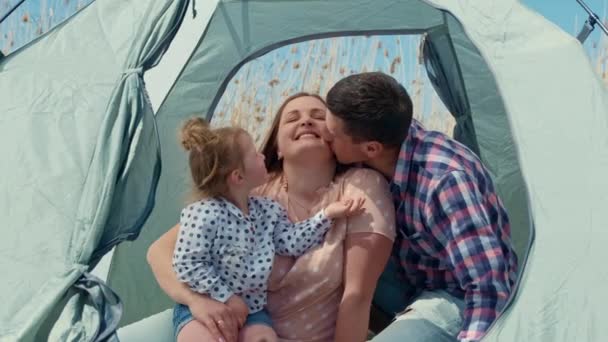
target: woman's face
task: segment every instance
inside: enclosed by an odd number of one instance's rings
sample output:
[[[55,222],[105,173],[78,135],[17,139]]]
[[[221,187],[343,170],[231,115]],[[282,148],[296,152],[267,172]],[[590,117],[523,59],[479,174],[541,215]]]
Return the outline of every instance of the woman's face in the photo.
[[[282,158],[289,159],[311,155],[317,160],[324,157],[333,157],[331,150],[323,137],[326,133],[325,118],[327,109],[323,103],[315,97],[307,96],[302,96],[294,99],[287,104],[281,114],[277,136],[278,153]]]

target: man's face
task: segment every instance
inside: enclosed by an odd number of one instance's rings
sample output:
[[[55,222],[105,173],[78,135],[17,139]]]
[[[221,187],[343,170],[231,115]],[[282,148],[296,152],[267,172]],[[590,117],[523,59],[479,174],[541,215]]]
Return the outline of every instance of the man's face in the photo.
[[[326,126],[327,130],[324,138],[328,141],[338,161],[344,164],[348,164],[360,162],[364,162],[368,159],[367,155],[363,152],[363,145],[353,141],[353,138],[346,133],[344,121],[338,117],[334,115],[329,111],[327,111],[326,118]]]

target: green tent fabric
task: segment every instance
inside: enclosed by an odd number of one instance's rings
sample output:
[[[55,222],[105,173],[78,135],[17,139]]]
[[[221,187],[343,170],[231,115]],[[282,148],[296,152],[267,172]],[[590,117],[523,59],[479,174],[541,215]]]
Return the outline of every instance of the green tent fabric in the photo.
[[[608,273],[602,262],[608,257],[604,244],[608,239],[608,213],[605,209],[608,193],[608,182],[605,178],[608,168],[608,92],[594,71],[580,43],[574,38],[514,1],[479,3],[473,8],[446,1],[445,6],[460,19],[474,45],[483,47],[484,58],[496,80],[507,111],[523,175],[530,194],[529,201],[535,229],[535,239],[527,260],[517,294],[508,309],[496,323],[484,341],[603,341],[608,335],[608,328],[600,319],[608,304],[608,296],[603,285]]]
[[[436,91],[452,115],[458,119],[454,129],[453,136],[456,140],[460,141],[470,148],[478,155],[480,155],[479,148],[474,130],[468,98],[458,60],[450,34],[451,33],[445,27],[429,31],[424,39],[423,54],[427,74]]]
[[[153,112],[143,85],[143,72],[157,64],[184,17],[187,1],[149,1],[100,0],[89,5],[72,18],[18,52],[12,54],[0,62],[0,140],[3,158],[0,205],[4,236],[0,241],[0,271],[3,279],[0,290],[3,305],[0,311],[0,341],[42,341],[82,341],[115,339],[114,333],[121,315],[121,304],[115,294],[99,279],[89,274],[89,270],[109,248],[122,240],[135,238],[153,205],[153,195],[160,170],[159,147]]]

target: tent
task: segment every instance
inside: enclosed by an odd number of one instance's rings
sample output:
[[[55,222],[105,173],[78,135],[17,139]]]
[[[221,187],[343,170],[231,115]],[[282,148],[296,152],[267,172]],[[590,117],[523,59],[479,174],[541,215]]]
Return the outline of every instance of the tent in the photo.
[[[608,275],[600,263],[608,254],[602,243],[608,240],[606,204],[608,159],[608,94],[576,40],[515,0],[298,0],[152,1],[96,0],[66,22],[0,62],[0,147],[8,160],[3,163],[0,200],[4,236],[0,243],[0,270],[5,280],[0,286],[4,306],[0,313],[0,340],[100,340],[117,338],[113,333],[121,316],[119,336],[123,340],[163,340],[171,338],[170,303],[155,283],[144,259],[148,245],[175,223],[188,178],[184,158],[174,136],[181,121],[197,112],[210,117],[232,75],[245,63],[283,45],[322,37],[380,34],[425,34],[424,64],[437,92],[456,120],[454,136],[479,154],[493,177],[509,213],[521,267],[516,293],[483,341],[600,341],[608,332],[598,317],[608,303],[608,295],[600,284]],[[95,276],[90,273],[105,254],[110,262],[109,271]]]

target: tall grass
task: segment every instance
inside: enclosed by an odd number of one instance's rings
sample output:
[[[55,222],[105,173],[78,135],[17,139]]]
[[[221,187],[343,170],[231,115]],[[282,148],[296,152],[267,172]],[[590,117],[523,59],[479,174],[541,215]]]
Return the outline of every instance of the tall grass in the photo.
[[[599,39],[600,40],[592,43],[590,51],[590,59],[594,62],[596,71],[600,76],[608,87],[608,36],[601,34]],[[608,27],[608,19],[604,19],[604,25]]]
[[[213,125],[236,124],[253,132],[257,141],[261,142],[276,110],[285,97],[299,91],[309,91],[324,96],[331,85],[344,76],[364,71],[381,71],[392,75],[405,85],[414,102],[415,116],[429,128],[451,134],[454,124],[453,119],[435,93],[427,77],[421,61],[420,36],[366,36],[316,40],[283,47],[245,65],[231,81],[216,110]],[[41,0],[27,1],[0,25],[0,50],[6,55],[48,31],[94,0]],[[588,45],[589,55],[599,76],[608,86],[608,38],[601,34],[599,40]],[[0,15],[7,12],[18,0],[0,0]]]
[[[94,0],[41,0],[37,1],[26,1],[2,23],[0,25],[0,51],[6,55],[18,49],[32,40],[48,31]],[[0,0],[0,16],[2,16],[10,10],[19,0]]]
[[[230,82],[216,109],[212,125],[238,125],[253,133],[257,143],[262,142],[278,107],[287,96],[300,91],[312,92],[325,96],[329,88],[338,80],[350,74],[367,71],[381,71],[392,75],[404,84],[413,100],[414,106],[414,116],[428,128],[451,135],[455,123],[453,118],[435,92],[428,78],[422,62],[421,36],[373,36],[369,37],[349,37],[322,39],[290,45],[271,52],[243,66]],[[608,38],[602,35],[598,41],[592,43],[589,49],[589,54],[598,74],[608,87]]]
[[[263,140],[276,111],[284,99],[290,95],[300,91],[312,92],[325,96],[330,87],[341,78],[351,74],[366,71],[381,71],[392,75],[403,83],[412,97],[415,109],[415,117],[423,122],[428,128],[450,133],[454,125],[454,120],[435,93],[427,78],[422,62],[420,36],[367,36],[320,39],[287,46],[274,51],[245,65],[232,79],[216,109],[213,124],[218,126],[229,125],[238,125],[253,133],[255,139],[259,143]]]

